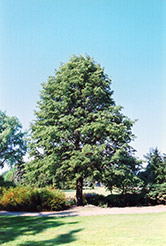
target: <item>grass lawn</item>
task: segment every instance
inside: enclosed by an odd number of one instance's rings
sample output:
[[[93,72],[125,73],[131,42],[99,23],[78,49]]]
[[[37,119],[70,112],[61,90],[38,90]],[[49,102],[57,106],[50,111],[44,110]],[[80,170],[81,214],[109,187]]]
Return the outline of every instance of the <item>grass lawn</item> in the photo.
[[[91,246],[95,245],[102,246],[141,246],[162,246],[166,245],[166,213],[160,213],[156,214],[148,214],[126,215],[109,215],[105,216],[69,217],[58,218],[54,217],[29,217],[7,216],[0,216],[0,245],[3,246],[15,246],[13,245],[22,246],[53,246],[57,245],[76,246]]]

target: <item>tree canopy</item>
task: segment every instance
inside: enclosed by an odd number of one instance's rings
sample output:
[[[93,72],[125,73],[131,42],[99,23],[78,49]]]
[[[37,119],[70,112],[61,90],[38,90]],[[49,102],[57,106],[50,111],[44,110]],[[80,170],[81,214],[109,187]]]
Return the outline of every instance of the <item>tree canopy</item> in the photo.
[[[76,182],[76,193],[78,206],[82,204],[82,190],[83,180],[88,177],[94,180],[103,180],[105,176],[105,171],[118,168],[118,162],[115,160],[119,152],[127,152],[129,156],[132,151],[129,144],[134,137],[131,130],[134,123],[121,112],[122,107],[116,105],[112,96],[113,92],[111,89],[111,79],[104,73],[104,69],[89,56],[84,57],[80,55],[71,57],[68,62],[59,67],[54,76],[50,76],[47,82],[42,84],[43,88],[40,95],[40,100],[38,103],[38,109],[35,113],[36,117],[35,121],[31,124],[31,134],[32,138],[30,155],[34,158],[27,166],[27,176],[30,182],[35,182],[40,186],[50,183],[48,182],[57,184],[68,179]]]
[[[25,134],[22,130],[22,127],[19,121],[16,117],[11,117],[7,116],[5,112],[0,111],[0,167],[4,167],[5,164],[11,166],[21,161],[26,152],[26,142],[24,138]]]
[[[150,150],[150,151],[145,157],[147,161],[147,165],[144,172],[141,174],[143,181],[144,179],[145,185],[151,186],[157,184],[161,184],[166,182],[166,156],[161,154],[157,148],[153,149]]]
[[[155,202],[153,203],[161,203],[165,204],[166,202],[166,156],[165,154],[161,154],[157,148],[153,149],[153,147],[146,156],[145,154],[145,156],[147,163],[146,167],[145,168],[142,172],[140,172],[139,176],[144,182],[144,187],[143,191]]]

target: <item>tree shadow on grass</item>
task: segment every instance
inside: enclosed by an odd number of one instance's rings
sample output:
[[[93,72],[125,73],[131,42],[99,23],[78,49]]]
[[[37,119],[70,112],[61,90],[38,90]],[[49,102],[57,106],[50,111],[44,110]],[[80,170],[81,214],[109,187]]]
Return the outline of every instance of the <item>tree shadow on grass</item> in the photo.
[[[50,228],[55,228],[55,229],[60,226],[67,224],[76,224],[79,222],[70,222],[65,223],[60,219],[62,218],[48,217],[28,217],[8,216],[0,216],[0,245],[4,243],[9,243],[10,246],[12,241],[16,240],[17,237],[24,236],[33,236],[46,230]],[[58,237],[52,240],[43,241],[43,244],[41,244],[42,242],[41,240],[38,244],[38,242],[26,242],[23,244],[19,244],[22,245],[52,245],[60,245],[61,241],[65,240],[69,242],[74,240],[73,233],[77,233],[77,229],[76,231],[72,231],[66,234],[58,236]],[[59,242],[60,244],[57,243]]]
[[[74,234],[79,232],[83,229],[79,229],[77,230],[73,230],[67,233],[63,234],[60,235],[53,239],[49,240],[39,241],[40,242],[32,241],[28,241],[22,244],[17,245],[19,246],[33,246],[31,245],[36,246],[49,246],[62,245],[70,243],[74,241],[76,241],[75,235]]]

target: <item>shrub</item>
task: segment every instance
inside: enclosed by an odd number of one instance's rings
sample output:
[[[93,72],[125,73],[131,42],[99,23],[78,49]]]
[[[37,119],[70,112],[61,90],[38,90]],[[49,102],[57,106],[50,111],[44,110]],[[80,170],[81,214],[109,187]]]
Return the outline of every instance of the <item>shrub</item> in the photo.
[[[106,196],[100,195],[93,193],[89,193],[84,195],[88,204],[91,204],[96,206],[107,207],[119,207],[132,206],[151,205],[152,203],[151,199],[146,196],[146,195],[142,193],[124,194],[113,194]]]
[[[94,193],[86,193],[85,196],[85,202],[86,200],[87,204],[91,204],[97,206],[103,206],[105,203],[105,196]]]
[[[147,192],[147,197],[153,201],[153,203],[160,204],[166,204],[166,183],[162,183],[164,184],[155,184],[150,187],[148,193]]]
[[[34,189],[30,187],[17,187],[15,188],[11,187],[8,189],[4,188],[2,192],[2,194],[0,198],[0,208],[3,209],[10,211],[33,211],[52,210],[56,211],[67,208],[66,207],[66,202],[65,195],[63,192],[53,189],[49,188]]]
[[[107,202],[108,207],[121,207],[132,206],[136,206],[147,205],[146,198],[145,200],[144,194],[140,193],[134,193],[132,194],[128,193],[126,194],[116,194],[108,195],[105,199],[106,204]]]
[[[65,195],[62,191],[54,189],[52,189],[49,187],[45,188],[39,189],[39,193],[41,201],[42,209],[43,210],[52,210],[57,211],[62,209],[66,207],[66,200]]]
[[[69,208],[70,207],[74,205],[76,205],[76,199],[73,197],[67,197],[66,200],[66,204]]]
[[[30,190],[28,188],[22,187],[17,187],[15,188],[13,187],[8,188],[10,189],[4,188],[2,192],[2,196],[0,200],[0,203],[2,208],[10,211],[23,210],[23,207],[25,207],[29,206],[30,194]]]

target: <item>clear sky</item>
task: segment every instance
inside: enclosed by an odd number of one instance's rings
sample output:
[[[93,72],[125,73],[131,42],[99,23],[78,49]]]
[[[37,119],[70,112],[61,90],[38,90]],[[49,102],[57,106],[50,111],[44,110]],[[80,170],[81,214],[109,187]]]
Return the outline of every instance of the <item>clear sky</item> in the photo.
[[[112,78],[112,88],[114,91],[114,98],[117,104],[124,107],[123,113],[132,119],[139,119],[132,130],[137,137],[133,145],[137,151],[136,155],[140,157],[147,153],[151,147],[157,146],[162,153],[166,153],[166,75],[165,71],[166,59],[166,0],[66,0],[0,0],[0,110],[6,111],[7,115],[13,116],[17,116],[25,129],[27,129],[34,118],[33,112],[39,99],[39,93],[41,89],[41,83],[46,82],[49,76],[54,74],[54,69],[58,68],[61,62],[67,62],[70,56],[74,54],[90,55],[105,68],[105,72]]]

